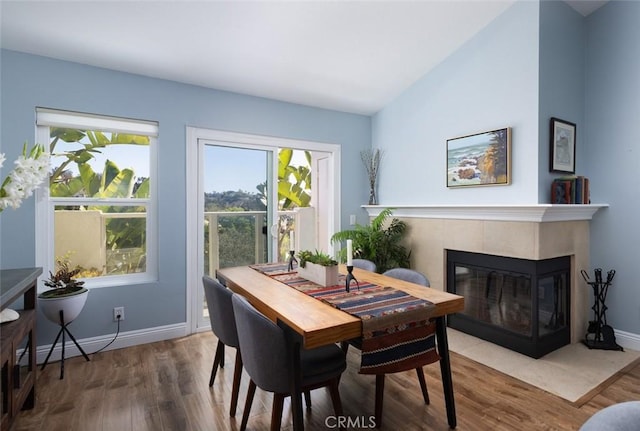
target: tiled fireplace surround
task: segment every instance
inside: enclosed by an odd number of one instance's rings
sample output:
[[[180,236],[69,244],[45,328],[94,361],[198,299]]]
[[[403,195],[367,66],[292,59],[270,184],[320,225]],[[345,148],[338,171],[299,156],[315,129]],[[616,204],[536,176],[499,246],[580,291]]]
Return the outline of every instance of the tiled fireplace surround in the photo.
[[[580,275],[580,270],[590,271],[589,252],[590,220],[595,212],[606,205],[540,205],[485,206],[473,205],[439,206],[393,206],[393,216],[407,222],[412,264],[415,269],[427,274],[433,288],[446,290],[446,250],[456,250],[533,260],[538,260],[563,256],[571,256],[570,323],[572,344],[584,338],[591,314],[590,289]],[[374,217],[387,206],[364,206],[370,216]]]

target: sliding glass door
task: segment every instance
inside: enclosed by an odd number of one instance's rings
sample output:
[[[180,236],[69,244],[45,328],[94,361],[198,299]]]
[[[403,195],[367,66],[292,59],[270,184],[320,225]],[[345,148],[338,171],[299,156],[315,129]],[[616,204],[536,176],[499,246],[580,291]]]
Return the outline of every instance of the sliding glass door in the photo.
[[[273,151],[247,148],[232,147],[215,142],[203,142],[203,178],[204,206],[203,247],[201,251],[203,255],[204,273],[215,278],[215,269],[271,261],[274,254],[274,240],[269,228],[273,223],[274,217],[272,201],[267,194],[272,189],[271,172],[272,174]]]
[[[187,160],[189,176],[188,183],[187,216],[189,220],[187,236],[187,256],[191,333],[210,326],[201,278],[204,274],[215,278],[216,269],[265,262],[285,261],[290,250],[317,249],[332,253],[330,235],[340,227],[335,225],[339,217],[338,180],[336,176],[339,153],[339,146],[202,129],[188,128],[189,150]]]

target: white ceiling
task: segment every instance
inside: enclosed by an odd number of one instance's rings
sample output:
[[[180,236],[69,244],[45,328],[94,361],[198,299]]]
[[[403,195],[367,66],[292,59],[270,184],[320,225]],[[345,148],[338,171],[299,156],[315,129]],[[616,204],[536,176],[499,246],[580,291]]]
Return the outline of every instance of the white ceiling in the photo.
[[[395,1],[190,1],[186,0],[166,1],[17,1],[1,0],[0,5],[1,27],[0,44],[4,48],[159,78],[312,106],[372,115],[473,36],[512,4],[514,0],[430,0],[403,2]],[[572,6],[585,15],[585,7],[604,2],[571,1]]]
[[[586,16],[593,12],[602,6],[610,0],[565,0],[568,4],[583,15]]]

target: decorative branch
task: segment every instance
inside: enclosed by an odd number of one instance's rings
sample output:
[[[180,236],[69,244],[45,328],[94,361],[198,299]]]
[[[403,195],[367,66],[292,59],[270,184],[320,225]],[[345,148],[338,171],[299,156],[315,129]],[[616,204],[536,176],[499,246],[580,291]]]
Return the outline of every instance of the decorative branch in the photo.
[[[377,204],[376,186],[380,163],[383,155],[383,152],[379,149],[369,149],[360,152],[361,159],[366,169],[370,188],[369,205],[373,205]]]

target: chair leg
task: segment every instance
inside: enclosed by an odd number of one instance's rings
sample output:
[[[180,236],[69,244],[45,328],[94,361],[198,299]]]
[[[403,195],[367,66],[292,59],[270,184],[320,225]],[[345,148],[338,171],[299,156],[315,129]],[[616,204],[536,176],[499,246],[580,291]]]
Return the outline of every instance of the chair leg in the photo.
[[[349,347],[349,343],[345,341],[341,341],[340,344],[342,350],[345,354],[346,355],[348,351]]]
[[[340,344],[340,346],[346,358],[347,353],[349,348],[349,343],[346,341],[341,341]],[[342,375],[338,376],[338,384],[340,380]]]
[[[245,431],[247,426],[249,416],[253,400],[256,389],[256,386],[252,379],[250,380],[244,409],[243,416],[240,428],[240,431]]]
[[[232,393],[230,409],[230,413],[229,413],[231,417],[235,416],[238,399],[241,378],[243,365],[240,350],[236,348],[236,356],[234,374],[233,382],[232,387]]]
[[[306,408],[309,409],[311,408],[311,397],[310,392],[309,390],[305,390],[304,393]]]
[[[282,414],[283,407],[285,395],[281,394],[274,393],[272,412],[271,424],[270,431],[280,431],[281,428]]]
[[[225,364],[225,344],[219,341],[219,345],[221,350],[220,357],[220,368],[224,368]]]
[[[384,392],[385,374],[376,375],[376,381],[375,404],[375,418],[376,428],[381,428],[382,416],[383,400]]]
[[[332,380],[329,386],[329,390],[334,410],[335,415],[338,417],[343,416],[343,412],[341,400],[339,392],[339,378],[337,378]]]
[[[216,350],[216,351],[212,368],[209,383],[209,387],[212,387],[214,383],[218,367],[223,368],[224,364],[223,365],[224,359],[224,345],[219,339]]]
[[[423,369],[422,367],[417,367],[416,370],[417,375],[420,385],[422,391],[423,397],[425,404],[429,405],[430,403],[427,386],[424,374]]]

